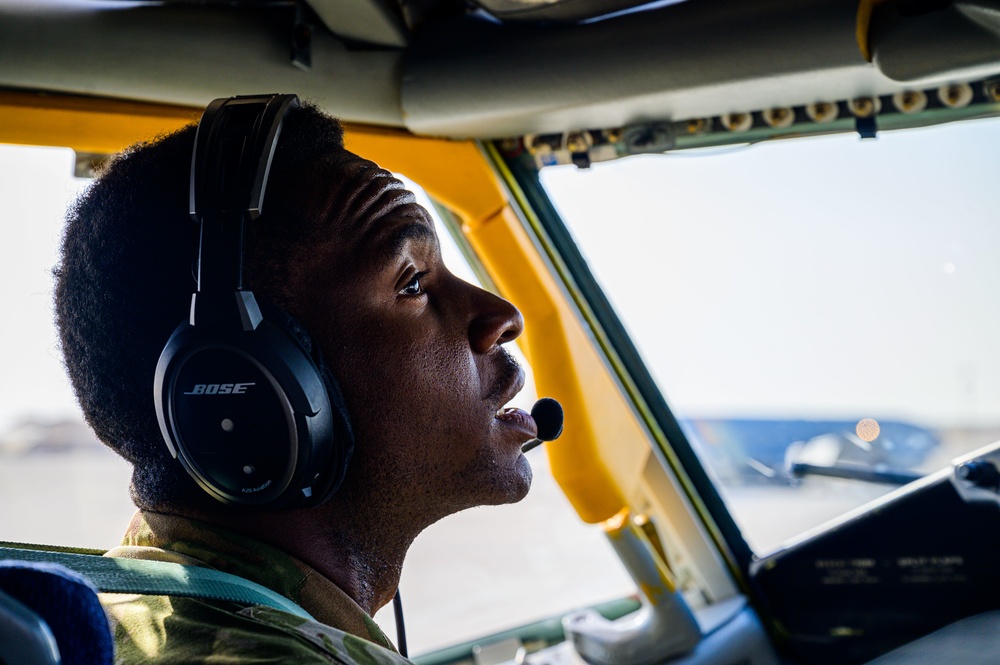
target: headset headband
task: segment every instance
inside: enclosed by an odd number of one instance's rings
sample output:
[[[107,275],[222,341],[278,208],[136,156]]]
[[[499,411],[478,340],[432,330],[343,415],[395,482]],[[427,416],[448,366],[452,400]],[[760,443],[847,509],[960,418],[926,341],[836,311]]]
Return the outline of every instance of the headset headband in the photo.
[[[245,224],[259,217],[262,211],[267,179],[286,110],[299,106],[296,95],[263,95],[214,100],[204,112],[196,134],[192,165],[190,196],[191,217],[201,226],[198,268],[198,292],[212,295],[242,290],[243,272],[243,243]]]

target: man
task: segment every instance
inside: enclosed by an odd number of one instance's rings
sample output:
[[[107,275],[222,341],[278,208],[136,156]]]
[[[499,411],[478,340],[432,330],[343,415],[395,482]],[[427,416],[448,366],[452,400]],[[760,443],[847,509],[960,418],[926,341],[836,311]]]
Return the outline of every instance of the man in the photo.
[[[155,559],[215,568],[259,583],[295,601],[317,620],[310,622],[279,610],[188,598],[106,595],[103,599],[115,632],[119,662],[388,662],[399,657],[370,617],[395,594],[406,550],[419,532],[444,516],[472,506],[520,501],[528,491],[532,474],[519,446],[535,435],[535,424],[524,411],[503,409],[523,385],[525,375],[501,345],[518,337],[524,322],[510,303],[454,277],[443,264],[429,215],[391,174],[345,150],[339,123],[309,106],[288,111],[271,169],[264,215],[247,228],[245,282],[265,302],[294,318],[310,333],[303,343],[318,346],[340,386],[354,432],[355,449],[341,488],[324,504],[297,510],[255,511],[221,504],[200,489],[167,450],[150,396],[157,360],[166,340],[188,311],[199,232],[187,209],[194,126],[129,150],[114,160],[70,212],[57,279],[56,312],[67,368],[85,414],[100,439],[134,465],[132,496],[139,509],[122,542],[109,556]]]

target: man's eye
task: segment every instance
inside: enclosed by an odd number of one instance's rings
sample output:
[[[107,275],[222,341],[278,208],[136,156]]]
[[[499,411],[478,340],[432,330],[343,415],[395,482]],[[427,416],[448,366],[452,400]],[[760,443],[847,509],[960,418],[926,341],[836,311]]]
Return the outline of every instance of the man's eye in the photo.
[[[420,281],[427,273],[425,272],[419,272],[400,290],[400,294],[410,296],[420,295],[423,291]]]

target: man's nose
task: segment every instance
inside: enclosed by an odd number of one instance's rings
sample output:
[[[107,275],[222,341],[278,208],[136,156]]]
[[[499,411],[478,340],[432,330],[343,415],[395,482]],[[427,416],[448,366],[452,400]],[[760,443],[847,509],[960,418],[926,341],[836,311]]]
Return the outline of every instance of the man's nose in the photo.
[[[470,342],[473,350],[479,353],[487,353],[494,346],[514,340],[522,333],[524,324],[520,311],[511,303],[483,289],[476,288],[476,293],[473,297],[474,310],[469,327]]]

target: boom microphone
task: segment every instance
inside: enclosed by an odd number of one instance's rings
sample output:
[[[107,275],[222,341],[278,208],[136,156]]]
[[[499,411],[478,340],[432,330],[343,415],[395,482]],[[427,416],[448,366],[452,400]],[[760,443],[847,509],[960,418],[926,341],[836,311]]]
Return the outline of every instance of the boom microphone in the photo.
[[[564,415],[561,405],[555,399],[546,397],[538,400],[533,406],[530,413],[537,426],[537,437],[522,445],[521,452],[526,453],[545,442],[554,440],[562,434]]]

